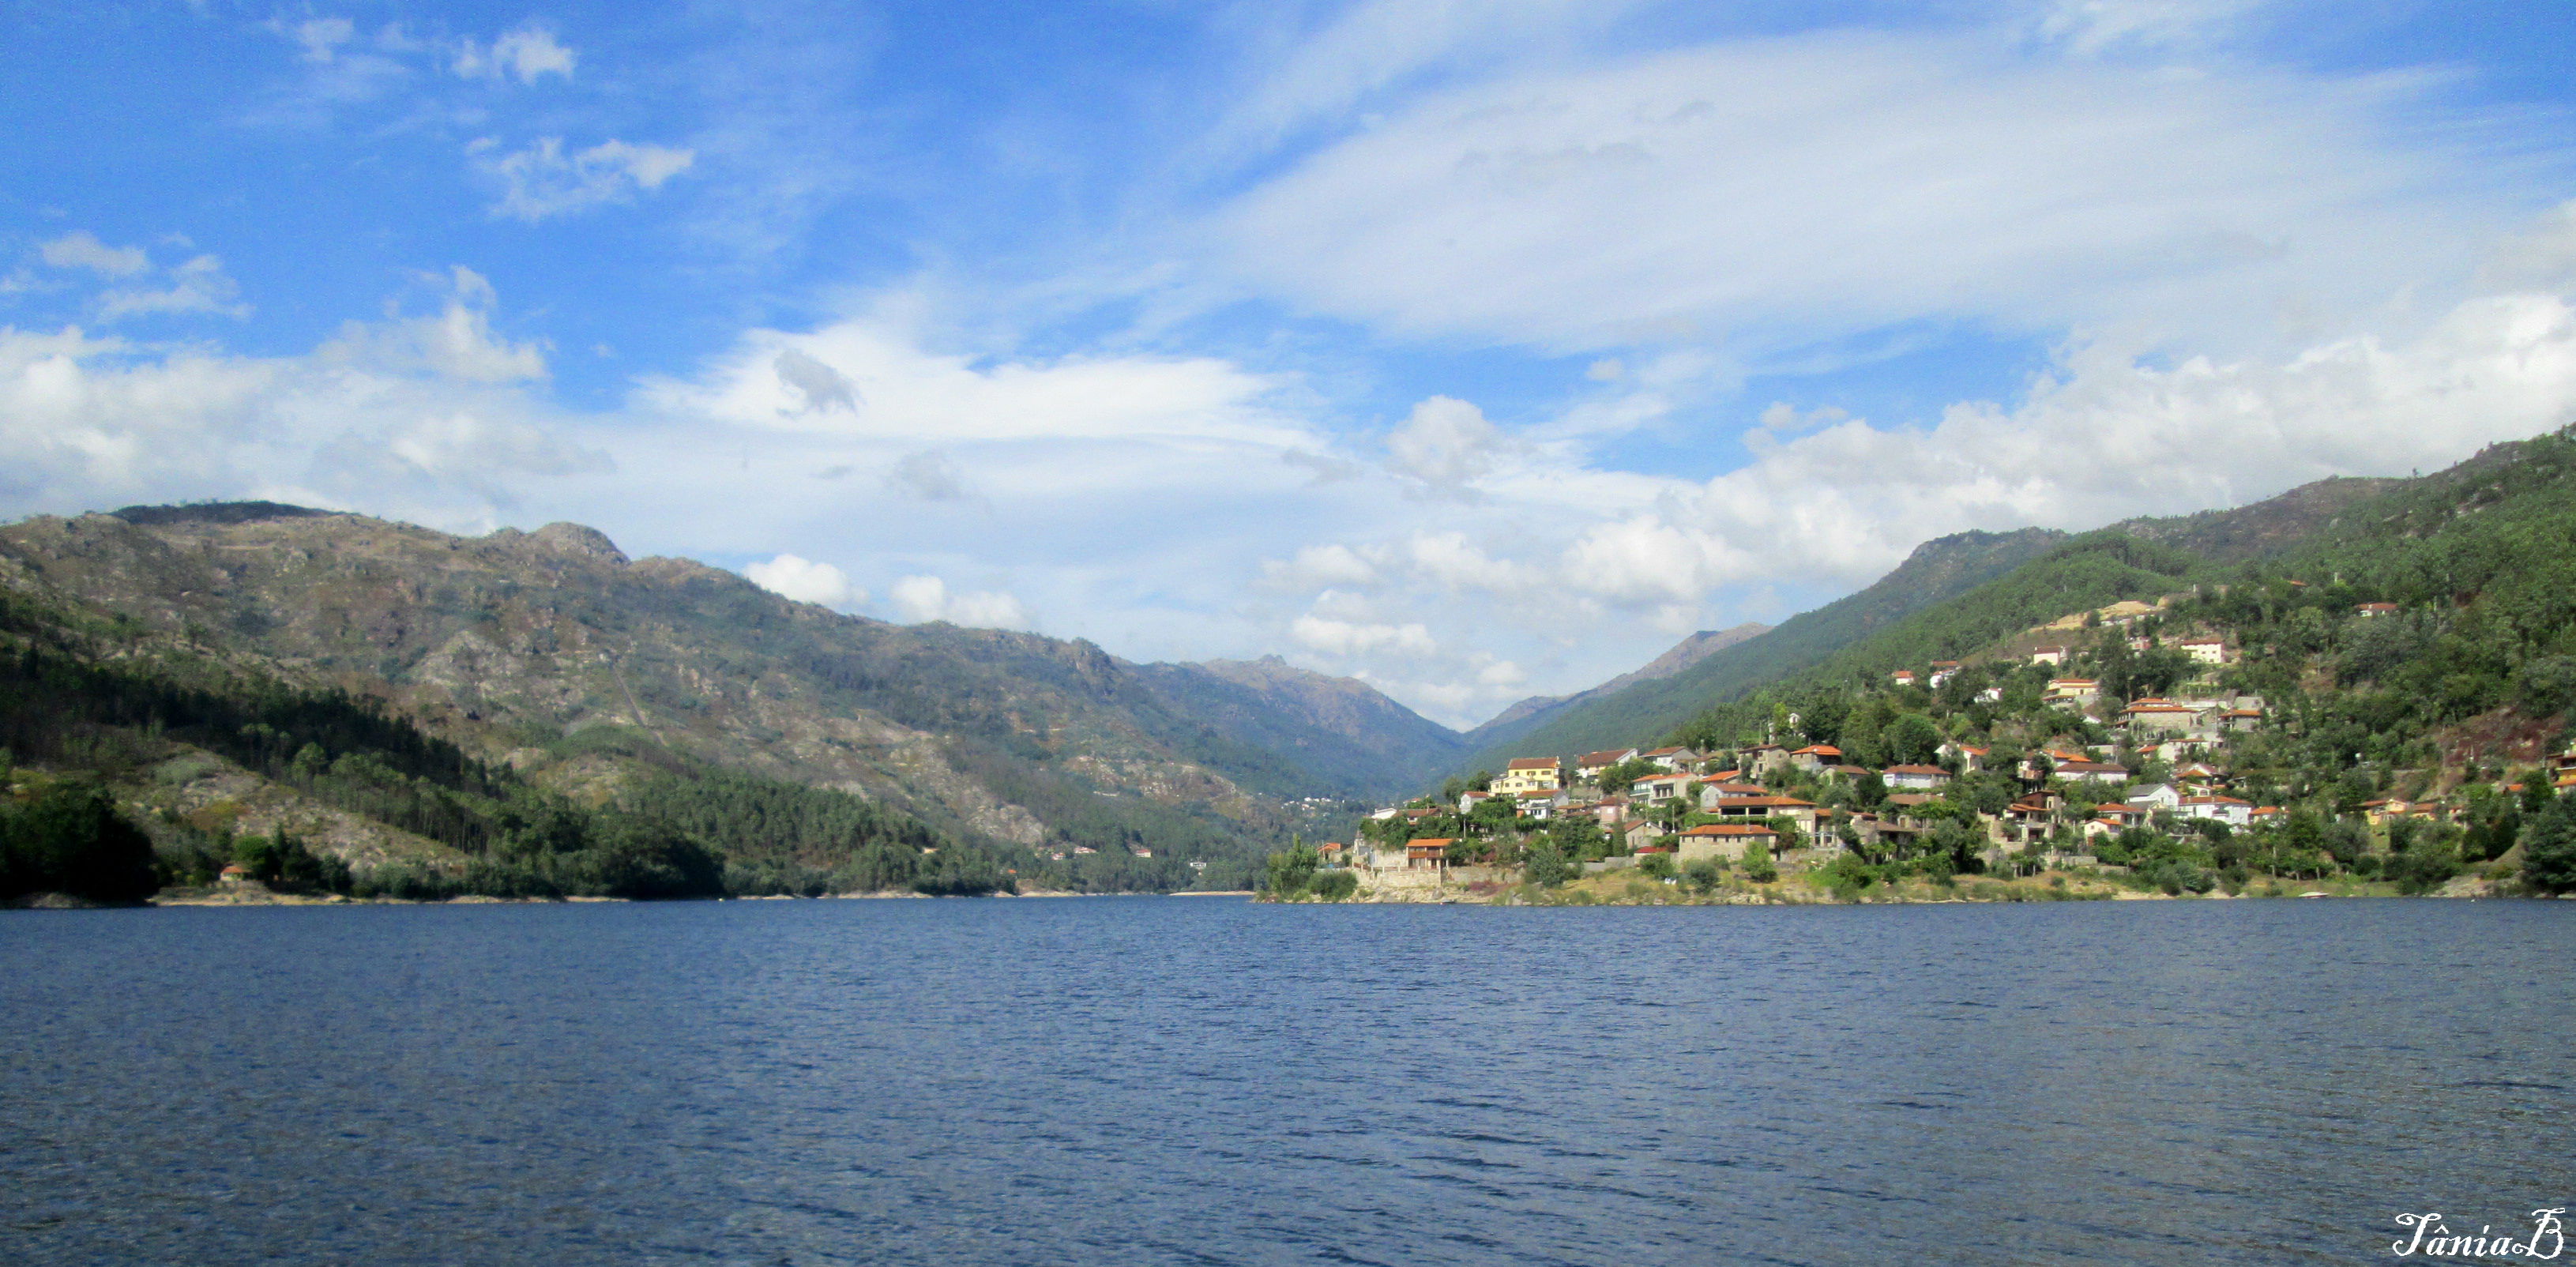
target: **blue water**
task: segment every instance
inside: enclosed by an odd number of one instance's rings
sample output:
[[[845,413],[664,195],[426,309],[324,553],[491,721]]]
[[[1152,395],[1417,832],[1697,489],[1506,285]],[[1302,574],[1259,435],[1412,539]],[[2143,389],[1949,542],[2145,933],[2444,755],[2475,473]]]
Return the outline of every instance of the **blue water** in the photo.
[[[1282,1263],[2271,1263],[2387,1261],[2399,1210],[2443,1210],[2456,1231],[2576,1200],[2576,903],[2385,901],[1750,909],[1272,908],[1213,898],[20,912],[0,916],[0,1258],[8,1263],[1079,1264]]]

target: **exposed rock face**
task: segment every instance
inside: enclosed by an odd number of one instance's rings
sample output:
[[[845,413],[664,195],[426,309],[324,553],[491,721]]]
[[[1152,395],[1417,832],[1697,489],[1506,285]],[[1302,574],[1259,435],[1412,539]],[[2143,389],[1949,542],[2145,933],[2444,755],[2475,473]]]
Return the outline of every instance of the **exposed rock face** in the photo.
[[[479,754],[581,795],[608,795],[664,755],[854,791],[999,840],[1035,845],[1049,838],[1048,814],[1134,813],[1139,805],[1189,806],[1261,831],[1286,821],[1282,797],[1352,790],[1331,768],[1343,748],[1401,745],[1404,719],[1435,736],[1448,734],[1366,688],[1276,666],[1250,686],[1197,666],[1136,666],[1085,642],[937,624],[903,627],[779,599],[732,574],[681,559],[631,560],[600,532],[570,523],[468,539],[360,516],[240,503],[231,507],[136,508],[114,515],[32,519],[0,529],[0,581],[105,612],[290,680],[375,695]],[[1172,689],[1182,678],[1225,687],[1233,696]]]

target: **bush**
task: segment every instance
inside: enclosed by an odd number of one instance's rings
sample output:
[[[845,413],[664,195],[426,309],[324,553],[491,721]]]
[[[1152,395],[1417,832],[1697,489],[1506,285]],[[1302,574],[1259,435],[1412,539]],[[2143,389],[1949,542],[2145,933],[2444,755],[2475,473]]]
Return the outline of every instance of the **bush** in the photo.
[[[1690,863],[1685,869],[1686,881],[1696,892],[1704,893],[1715,891],[1723,882],[1723,864],[1716,859],[1699,859]]]
[[[1748,877],[1756,883],[1767,884],[1776,881],[1780,874],[1768,848],[1757,840],[1748,846],[1742,864]]]
[[[2420,845],[2388,858],[2383,867],[2385,875],[2396,883],[2401,893],[2416,895],[2436,889],[2459,873],[2460,866],[2457,854],[2448,846]]]
[[[1877,870],[1853,855],[1846,853],[1836,858],[1819,871],[1819,875],[1838,898],[1848,901],[1856,898],[1880,878]]]
[[[2216,879],[2196,864],[2180,859],[2159,859],[2141,866],[2136,872],[2138,878],[2170,895],[2178,896],[2184,893],[2206,894],[2216,887]]]
[[[1669,878],[1676,874],[1676,869],[1673,854],[1657,852],[1639,856],[1636,866],[1637,871],[1646,876],[1657,879]]]
[[[1345,869],[1336,869],[1321,872],[1308,884],[1307,891],[1322,901],[1339,902],[1351,897],[1357,890],[1358,878],[1355,872]]]
[[[1577,875],[1577,868],[1552,840],[1542,840],[1528,848],[1524,866],[1524,879],[1529,883],[1543,887],[1554,887],[1562,884]]]

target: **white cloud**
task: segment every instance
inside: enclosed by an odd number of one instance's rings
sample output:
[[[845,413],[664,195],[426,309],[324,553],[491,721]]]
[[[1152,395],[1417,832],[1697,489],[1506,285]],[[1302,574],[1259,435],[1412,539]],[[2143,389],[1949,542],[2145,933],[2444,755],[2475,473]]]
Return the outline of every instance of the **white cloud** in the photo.
[[[461,42],[450,68],[459,77],[498,79],[514,77],[522,84],[532,84],[540,77],[551,72],[570,80],[576,67],[577,52],[558,43],[550,30],[532,22],[498,36],[488,49],[471,39]]]
[[[1278,381],[1219,358],[1139,355],[1029,359],[927,351],[922,337],[901,315],[886,312],[839,322],[808,334],[754,331],[712,370],[691,380],[648,379],[642,397],[657,410],[701,415],[753,428],[900,442],[914,452],[926,437],[948,442],[1143,438],[1255,445],[1277,450],[1323,447],[1323,439],[1268,405]],[[815,408],[809,388],[788,381],[779,368],[790,352],[810,382],[849,386],[865,409]]]
[[[39,251],[41,259],[52,267],[65,269],[80,268],[111,277],[122,277],[143,271],[148,265],[147,253],[139,247],[109,247],[88,231],[76,231],[41,244]]]
[[[1588,514],[1509,485],[1474,529],[1416,530],[1355,553],[1402,565],[1375,570],[1377,603],[1455,610],[1460,593],[1495,595],[1494,616],[1540,630],[1590,601],[1641,613],[1676,631],[1728,593],[1786,585],[1829,594],[1873,579],[1924,539],[1970,528],[2089,528],[2122,518],[2243,504],[2331,474],[2399,474],[2442,467],[2493,441],[2531,436],[2576,417],[2576,306],[2566,296],[2533,292],[2473,299],[2413,339],[2342,338],[2278,358],[2194,359],[2163,369],[2102,343],[2075,347],[2018,406],[1964,401],[1929,428],[1876,427],[1863,418],[1802,416],[1777,405],[1745,439],[1756,456],[1747,466],[1704,482],[1669,480],[1624,512],[1598,505]],[[1551,527],[1534,534],[1526,525],[1543,506]],[[1304,579],[1293,562],[1273,574]]]
[[[1289,631],[1304,646],[1330,656],[1349,657],[1388,653],[1405,658],[1433,655],[1440,649],[1425,624],[1416,622],[1402,624],[1362,623],[1329,619],[1309,614],[1295,618]]]
[[[1020,602],[1010,594],[994,591],[951,593],[943,580],[935,576],[905,576],[892,585],[890,597],[905,620],[913,622],[943,621],[967,627],[1029,629],[1031,622]]]
[[[1435,396],[1418,403],[1405,421],[1393,430],[1388,439],[1391,468],[1437,490],[1460,490],[1491,470],[1507,441],[1474,404],[1444,396]]]
[[[951,501],[967,499],[970,495],[963,472],[952,458],[942,452],[927,450],[906,455],[894,465],[888,476],[889,486],[927,501]]]
[[[40,244],[37,257],[52,269],[85,271],[117,282],[96,294],[90,307],[100,322],[113,322],[139,315],[201,313],[237,317],[248,317],[251,308],[236,302],[240,289],[214,254],[199,254],[171,267],[156,268],[143,247],[111,247],[87,231],[76,231]],[[32,279],[21,279],[15,289],[35,289]],[[164,240],[186,245],[184,237]]]
[[[638,191],[652,191],[691,167],[696,157],[693,150],[612,140],[566,155],[561,137],[546,137],[523,149],[492,157],[499,144],[487,139],[470,148],[479,171],[502,186],[502,198],[491,207],[492,214],[532,222],[630,200]]]
[[[310,355],[279,357],[237,357],[199,346],[145,347],[69,329],[51,334],[0,328],[0,499],[17,511],[77,511],[136,502],[248,496],[334,506],[355,505],[459,530],[491,525],[532,487],[614,471],[606,451],[572,437],[559,414],[506,382],[442,374],[393,322],[391,331],[358,326]]]
[[[1320,120],[1337,121],[1367,99],[1439,71],[1529,55],[1534,50],[1569,48],[1576,33],[1606,26],[1640,5],[1638,0],[1362,0],[1339,11],[1316,30],[1278,33],[1285,49],[1254,89],[1242,95],[1215,131],[1220,144],[1229,147],[1260,146]],[[1277,12],[1294,22],[1295,7],[1283,6]]]
[[[311,63],[326,64],[332,62],[339,46],[349,43],[355,35],[354,24],[346,18],[313,18],[286,28],[286,34],[301,46],[303,59]]]
[[[1378,565],[1348,546],[1336,544],[1303,547],[1288,561],[1270,561],[1265,564],[1265,576],[1273,585],[1290,588],[1309,588],[1372,584],[1380,578]]]
[[[534,341],[512,342],[492,332],[489,311],[497,300],[489,282],[475,271],[458,266],[449,275],[450,296],[437,316],[392,318],[378,323],[348,322],[337,337],[317,350],[317,358],[334,363],[361,362],[408,371],[426,371],[467,383],[504,384],[544,379],[548,370],[541,345]]]
[[[2261,0],[2057,0],[2042,10],[2035,27],[2043,39],[2061,41],[2078,55],[2095,55],[2110,50],[2195,44],[2229,29],[2249,11],[2258,7]]]
[[[135,315],[201,313],[239,317],[249,316],[250,307],[232,302],[238,295],[238,285],[223,272],[220,259],[212,254],[199,255],[166,271],[163,286],[112,289],[99,296],[98,308],[101,321],[113,321]]]
[[[792,554],[779,554],[769,561],[751,564],[744,569],[745,574],[754,584],[790,600],[832,607],[862,604],[867,601],[867,593],[854,587],[842,569],[828,563],[810,561]]]
[[[2036,54],[1989,35],[1835,32],[1707,45],[1579,69],[1520,73],[1420,97],[1245,195],[1226,220],[1232,267],[1269,292],[1400,335],[1485,337],[1565,352],[1643,344],[1726,345],[1737,362],[1912,320],[1983,322],[2017,333],[2108,323],[2191,330],[2205,339],[2272,337],[2276,315],[2293,308],[2337,318],[2457,263],[2514,210],[2488,164],[2399,136],[2387,116],[2422,99],[2424,81],[2398,76],[2339,82],[2245,68],[2205,75],[2183,66]]]

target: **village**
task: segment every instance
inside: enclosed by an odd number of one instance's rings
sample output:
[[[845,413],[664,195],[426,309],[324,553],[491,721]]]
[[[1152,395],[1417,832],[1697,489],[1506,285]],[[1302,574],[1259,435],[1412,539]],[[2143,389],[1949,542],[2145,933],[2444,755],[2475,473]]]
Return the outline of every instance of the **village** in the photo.
[[[1710,751],[1675,745],[1521,757],[1452,791],[1373,811],[1351,842],[1319,846],[1320,866],[1354,871],[1363,901],[1445,901],[1519,884],[1626,871],[1672,886],[1731,877],[1738,889],[1824,872],[1839,889],[1911,870],[1948,884],[1952,875],[2121,879],[2151,863],[2149,841],[2191,841],[2205,866],[2170,865],[2155,874],[2167,892],[2235,889],[2248,879],[2246,841],[2281,840],[2293,809],[2268,802],[2232,770],[2236,743],[2268,724],[2262,696],[2220,686],[2239,652],[2220,635],[2162,639],[2121,633],[2161,609],[2126,602],[2044,626],[1976,665],[1946,660],[1894,671],[1868,693],[1916,704],[1938,697],[1965,669],[1985,684],[1948,697],[2022,723],[1993,729],[2036,737],[2008,751],[1916,722],[1909,759],[1861,764],[1830,742],[1759,742]],[[2309,837],[2324,823],[2384,855],[2434,824],[2456,832],[2472,807],[2460,787],[2446,795],[2385,793],[2307,815]],[[2060,676],[2076,658],[2096,659],[2116,638],[2133,654],[2161,652],[2180,666],[2174,693],[2119,697],[2095,677]],[[2478,794],[2515,798],[2534,785],[2553,793],[2576,789],[2576,746]],[[2337,868],[2329,845],[2309,864],[2277,847],[2265,855],[2271,875],[2323,875]],[[2038,640],[2075,630],[2100,631],[2092,643]],[[2391,604],[2361,604],[2356,620],[2395,613]],[[1797,733],[1800,719],[1790,712],[1774,730]]]

